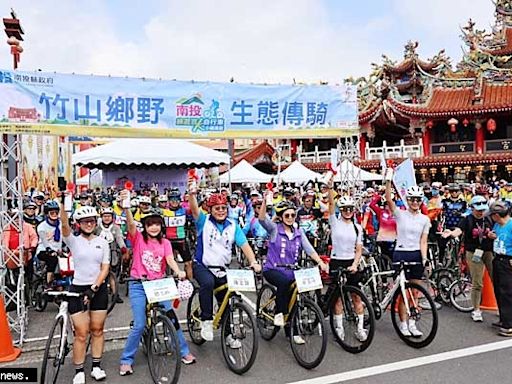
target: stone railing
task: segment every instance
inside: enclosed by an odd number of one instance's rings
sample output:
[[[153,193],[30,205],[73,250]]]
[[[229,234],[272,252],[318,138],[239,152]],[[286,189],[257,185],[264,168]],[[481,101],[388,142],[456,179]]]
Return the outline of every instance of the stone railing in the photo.
[[[404,139],[400,140],[400,145],[396,146],[387,146],[386,141],[383,141],[383,145],[380,147],[370,147],[368,142],[366,145],[366,160],[374,160],[381,159],[382,153],[385,159],[394,158],[406,158],[410,157],[414,158],[418,158],[423,156],[423,146],[421,140],[415,145],[404,145]]]

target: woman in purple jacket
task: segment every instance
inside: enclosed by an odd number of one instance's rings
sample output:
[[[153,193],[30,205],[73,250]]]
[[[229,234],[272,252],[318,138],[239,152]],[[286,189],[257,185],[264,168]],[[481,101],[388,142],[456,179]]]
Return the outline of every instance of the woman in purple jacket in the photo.
[[[292,203],[288,201],[282,201],[275,208],[276,216],[273,221],[267,217],[265,204],[263,204],[258,217],[261,224],[269,234],[269,242],[267,258],[263,268],[263,275],[268,282],[276,287],[276,314],[274,320],[274,325],[282,327],[285,325],[284,316],[287,313],[290,296],[290,287],[294,280],[294,275],[292,270],[276,266],[276,264],[293,264],[297,263],[302,250],[318,264],[322,270],[327,271],[329,267],[320,258],[308,240],[303,230],[294,227],[296,216],[296,206]],[[297,339],[296,343],[301,343]]]

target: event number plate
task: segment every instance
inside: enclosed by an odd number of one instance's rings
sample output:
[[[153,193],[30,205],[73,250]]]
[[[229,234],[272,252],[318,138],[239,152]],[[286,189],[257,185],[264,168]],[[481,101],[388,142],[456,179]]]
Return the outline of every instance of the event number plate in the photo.
[[[227,269],[227,278],[228,288],[233,291],[244,291],[255,292],[256,290],[255,280],[253,271],[251,270]]]
[[[318,268],[309,268],[305,269],[295,270],[294,273],[297,285],[298,292],[301,293],[315,290],[322,289],[322,282],[319,270]]]
[[[143,282],[143,286],[147,299],[149,303],[153,303],[170,300],[176,299],[180,296],[175,282],[173,278],[164,278],[161,279]]]

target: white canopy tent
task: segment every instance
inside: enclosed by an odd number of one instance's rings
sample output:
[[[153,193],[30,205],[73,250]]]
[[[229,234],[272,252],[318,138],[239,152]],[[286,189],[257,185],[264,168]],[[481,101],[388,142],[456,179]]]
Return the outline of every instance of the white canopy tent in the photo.
[[[173,139],[121,139],[93,148],[74,154],[72,158],[73,165],[86,166],[90,168],[100,167],[108,165],[160,165],[182,167],[198,167],[211,166],[229,163],[229,155],[190,142],[185,140]]]
[[[377,181],[382,180],[382,175],[378,174],[371,173],[361,169],[353,165],[349,160],[345,159],[341,164],[341,166],[337,169],[337,173],[334,177],[334,182],[349,181]],[[352,180],[356,178],[358,180]]]
[[[266,183],[270,181],[273,176],[260,171],[247,162],[244,158],[242,160],[227,172],[226,172],[220,176],[220,181],[222,184],[235,183]]]
[[[281,172],[280,177],[281,180],[288,183],[300,183],[307,182],[311,180],[320,179],[322,175],[313,171],[309,169],[303,165],[298,161],[293,161],[285,170]]]

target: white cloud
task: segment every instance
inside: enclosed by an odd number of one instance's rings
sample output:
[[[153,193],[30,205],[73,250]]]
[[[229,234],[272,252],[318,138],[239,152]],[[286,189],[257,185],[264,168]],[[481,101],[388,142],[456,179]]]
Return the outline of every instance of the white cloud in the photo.
[[[271,0],[249,1],[224,0],[208,1],[195,0],[162,2],[163,8],[158,10],[140,33],[145,35],[135,41],[126,40],[116,28],[102,0],[75,1],[41,0],[36,2],[26,0],[16,2],[16,9],[26,30],[25,51],[22,56],[21,69],[28,70],[40,68],[47,71],[106,74],[126,76],[226,81],[233,77],[240,82],[290,83],[294,77],[297,81],[314,82],[321,80],[340,82],[344,77],[367,75],[372,61],[379,61],[382,53],[398,59],[414,27],[432,32],[432,42],[419,45],[435,52],[444,47],[438,45],[447,36],[458,37],[458,27],[471,15],[479,22],[480,27],[488,27],[488,14],[492,12],[492,3],[487,0],[432,0],[427,3],[423,0],[392,0],[392,12],[356,25],[353,20],[337,20],[334,24],[329,18],[329,10],[324,8],[320,2],[312,0]],[[10,56],[5,45],[5,54],[0,54],[0,67],[10,67]],[[399,22],[404,35],[398,40],[389,34]]]

